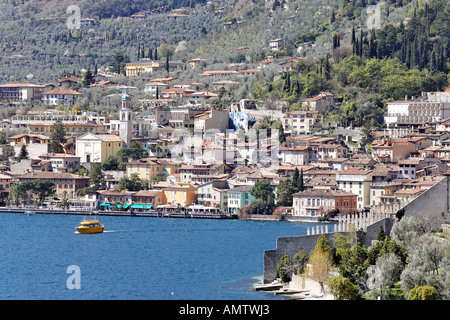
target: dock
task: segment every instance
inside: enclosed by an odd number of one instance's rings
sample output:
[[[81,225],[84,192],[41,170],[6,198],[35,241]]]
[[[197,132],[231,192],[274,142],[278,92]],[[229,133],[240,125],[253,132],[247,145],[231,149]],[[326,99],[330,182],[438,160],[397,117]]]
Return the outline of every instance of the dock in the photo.
[[[258,286],[252,288],[252,291],[271,291],[280,290],[285,286],[282,284],[267,284]]]
[[[27,208],[16,208],[0,207],[0,212],[11,213],[17,213],[30,214],[31,212],[34,214],[48,214],[71,215],[77,215],[110,216],[146,217],[165,218],[175,218],[198,219],[238,219],[238,215],[226,214],[190,213],[167,213],[155,211],[145,211],[141,212],[135,211],[106,211],[100,210],[96,211],[84,210],[77,210],[71,209],[67,210],[59,209],[49,209]]]

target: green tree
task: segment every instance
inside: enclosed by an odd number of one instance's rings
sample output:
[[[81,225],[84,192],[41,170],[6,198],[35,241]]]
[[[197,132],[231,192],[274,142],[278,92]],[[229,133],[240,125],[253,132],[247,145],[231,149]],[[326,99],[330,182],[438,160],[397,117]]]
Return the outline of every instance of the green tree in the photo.
[[[49,152],[59,153],[63,153],[64,151],[63,146],[66,141],[65,134],[64,126],[61,120],[59,118],[53,125],[51,129],[50,142],[48,149],[49,149]]]
[[[170,55],[167,55],[166,58],[166,71],[168,75],[170,71],[169,56]]]
[[[373,245],[369,248],[367,256],[369,264],[374,265],[380,256],[389,253],[393,253],[401,260],[403,264],[406,264],[407,256],[407,251],[405,246],[398,244],[395,240],[391,240],[388,236],[385,236],[383,241],[379,241]]]
[[[291,276],[292,270],[291,271],[292,262],[287,252],[285,252],[278,262],[276,268],[277,273],[281,281],[281,282],[286,283],[290,281],[291,280]]]
[[[130,62],[130,60],[128,56],[124,53],[119,51],[117,51],[113,54],[111,64],[113,68],[114,72],[118,73],[119,74],[123,74],[125,73],[125,69],[126,63]]]
[[[41,205],[46,198],[55,194],[56,190],[52,181],[48,180],[40,180],[36,179],[36,180],[23,181],[23,182],[16,184],[11,188],[10,196],[11,202],[17,205],[21,203],[25,205],[32,204]]]
[[[101,169],[106,171],[109,170],[121,170],[120,164],[120,160],[118,156],[112,155],[102,161],[101,165]]]
[[[367,279],[367,275],[366,271],[369,266],[368,259],[367,260],[368,254],[367,250],[364,246],[356,245],[351,248],[342,251],[341,255],[341,259],[339,263],[339,271],[340,275],[349,279],[353,283],[361,285],[365,285]]]
[[[295,268],[297,271],[297,275],[300,275],[304,273],[306,265],[308,260],[308,256],[306,252],[301,248],[298,252],[294,254],[293,259],[293,264]]]
[[[130,146],[129,148],[123,148],[118,151],[116,155],[120,159],[124,162],[128,162],[128,158],[133,158],[131,159],[136,160],[148,157],[148,151],[143,148],[143,142],[133,141]]]
[[[325,235],[322,235],[317,239],[315,249],[324,252],[324,253],[331,254],[331,248],[330,244]]]
[[[38,200],[38,205],[41,205],[45,199],[46,198],[55,194],[56,190],[53,182],[49,180],[33,180],[32,183],[32,189],[37,196]]]
[[[254,214],[265,214],[269,213],[269,208],[268,204],[262,199],[258,198],[257,199],[253,199],[250,203],[251,212]]]
[[[18,158],[18,161],[21,161],[23,159],[28,159],[28,153],[26,145],[24,145],[26,144],[22,145]]]
[[[85,88],[90,86],[93,82],[93,77],[92,72],[89,66],[88,68],[85,73],[84,73],[82,82],[82,86],[85,87]]]
[[[295,193],[296,189],[293,184],[293,181],[290,179],[285,179],[280,182],[277,188],[277,203],[275,203],[279,206],[292,206],[293,200],[292,194]]]
[[[140,179],[137,173],[132,173],[130,178],[125,176],[126,177],[121,178],[119,182],[119,190],[138,191],[147,189],[148,185],[148,181],[144,179],[145,180]]]
[[[440,297],[439,293],[436,288],[435,288],[431,286],[421,286],[417,287],[414,287],[414,288],[410,290],[407,300],[436,300],[440,299]]]
[[[90,181],[91,179],[91,184],[94,190],[97,190],[102,186],[104,179],[103,173],[101,167],[102,167],[100,163],[92,163],[91,168],[89,173]]]
[[[6,145],[2,147],[2,154],[1,156],[3,161],[9,161],[10,158],[15,156],[15,154],[14,147],[13,147],[9,145]]]
[[[379,230],[376,237],[376,240],[380,241],[384,241],[385,237],[386,239],[386,233],[385,235],[384,229],[382,225],[380,225]]]
[[[362,137],[360,142],[360,146],[365,147],[373,142],[374,138],[373,133],[374,129],[373,122],[372,120],[369,120],[365,122],[362,128]]]
[[[71,204],[72,203],[68,200],[67,195],[67,191],[64,191],[63,194],[63,198],[59,204],[59,206],[63,209],[69,209]]]
[[[333,278],[328,281],[328,286],[332,295],[334,296],[335,300],[357,300],[359,297],[358,293],[359,287],[351,282],[349,279],[341,276],[338,276]]]
[[[268,204],[270,199],[273,192],[273,190],[271,186],[270,185],[269,181],[265,180],[262,180],[255,183],[251,190],[251,194],[256,197],[255,198],[264,200],[266,204]]]

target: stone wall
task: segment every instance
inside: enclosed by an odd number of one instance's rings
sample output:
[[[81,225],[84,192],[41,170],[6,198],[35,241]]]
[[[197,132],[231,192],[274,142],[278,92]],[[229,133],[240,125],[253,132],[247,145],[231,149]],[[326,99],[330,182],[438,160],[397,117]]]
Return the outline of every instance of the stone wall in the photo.
[[[449,204],[449,176],[445,176],[443,179],[434,185],[404,207],[404,213],[406,217],[425,217],[432,223],[432,227],[439,228],[445,219],[449,219],[449,212],[448,208]]]
[[[316,244],[317,240],[322,234],[316,234],[312,235],[297,236],[283,237],[278,237],[276,240],[276,249],[265,251],[263,259],[264,263],[264,272],[263,283],[269,283],[277,278],[276,266],[281,257],[286,252],[293,260],[293,256],[302,249],[308,254],[313,250]],[[390,233],[394,220],[390,218],[385,218],[374,223],[367,227],[365,231],[360,230],[356,232],[359,243],[367,247],[369,247],[376,238],[379,231],[380,225],[382,226],[386,235],[390,235]],[[332,247],[334,244],[335,233],[340,233],[348,236],[349,232],[333,232],[331,233],[323,233]]]

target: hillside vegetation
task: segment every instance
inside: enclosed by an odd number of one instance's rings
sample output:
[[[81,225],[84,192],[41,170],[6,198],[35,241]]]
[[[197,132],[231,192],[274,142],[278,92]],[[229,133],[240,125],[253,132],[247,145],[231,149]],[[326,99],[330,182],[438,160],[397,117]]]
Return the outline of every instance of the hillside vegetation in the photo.
[[[341,109],[329,112],[326,116],[330,123],[350,123],[361,124],[371,119],[380,124],[386,102],[390,99],[400,99],[407,95],[416,95],[422,91],[442,90],[448,83],[450,43],[450,3],[445,0],[391,0],[387,1],[369,0],[280,0],[225,0],[219,6],[207,5],[205,1],[108,1],[104,0],[52,1],[2,0],[0,4],[0,82],[25,81],[40,83],[53,82],[66,71],[79,73],[81,69],[122,71],[114,66],[119,56],[122,62],[153,56],[156,49],[171,52],[171,59],[186,61],[193,58],[201,58],[206,60],[199,70],[186,70],[177,76],[181,79],[199,81],[198,74],[203,70],[227,68],[229,63],[242,63],[241,68],[256,68],[261,60],[273,55],[277,62],[295,56],[300,58],[296,70],[280,77],[277,63],[263,70],[260,75],[243,80],[240,88],[227,96],[228,100],[252,97],[269,106],[275,101],[283,101],[290,110],[301,109],[301,100],[325,90],[335,92],[343,103]],[[99,23],[93,27],[69,30],[66,25],[69,15],[66,11],[68,4],[80,5],[82,18],[95,18]],[[272,52],[268,48],[269,39],[284,38],[286,44],[280,51]],[[181,7],[186,8],[186,15],[175,19],[167,16],[168,10]],[[132,20],[130,14],[147,11],[147,17],[142,20]],[[103,103],[101,99],[84,95],[84,103]],[[298,44],[311,41],[314,45],[298,51]],[[161,13],[148,11],[165,6]],[[131,80],[123,78],[117,81],[131,84]],[[224,29],[224,22],[231,22],[231,27]],[[248,47],[246,52],[235,50],[241,47]]]

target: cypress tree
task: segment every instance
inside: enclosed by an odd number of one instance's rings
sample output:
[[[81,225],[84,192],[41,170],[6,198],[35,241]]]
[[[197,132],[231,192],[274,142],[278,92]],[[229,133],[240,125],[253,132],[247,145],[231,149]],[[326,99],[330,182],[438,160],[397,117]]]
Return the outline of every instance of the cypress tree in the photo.
[[[290,74],[291,73],[287,72],[284,84],[284,88],[283,88],[286,93],[290,92],[291,83],[290,82]]]
[[[353,25],[352,29],[351,40],[351,45],[354,45],[355,43],[356,38],[355,33],[355,29]]]
[[[300,191],[299,188],[299,178],[300,174],[298,168],[296,167],[294,171],[294,173],[292,178],[292,182],[294,189],[295,187],[296,192]]]
[[[166,59],[166,70],[169,75],[170,68],[169,67],[169,54],[167,54]]]
[[[436,64],[434,50],[430,53],[429,70],[431,74],[434,74],[436,71]]]
[[[363,55],[363,31],[361,27],[360,34],[360,40],[359,47],[360,45],[359,52],[359,56],[362,57]]]
[[[299,181],[299,191],[304,191],[304,187],[303,174],[303,169],[300,170]]]
[[[409,41],[406,44],[406,50],[405,59],[405,63],[408,69],[409,68],[411,67],[411,45]]]

